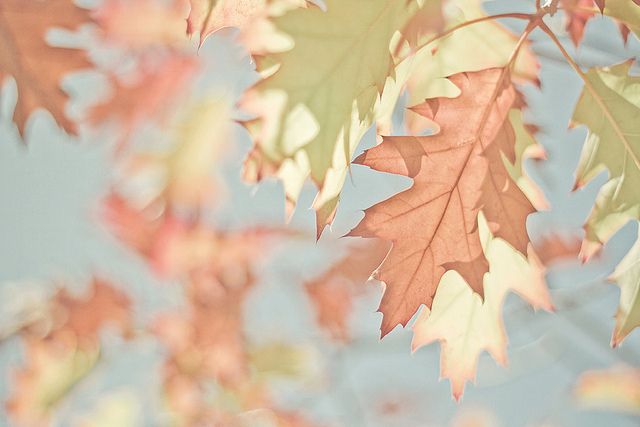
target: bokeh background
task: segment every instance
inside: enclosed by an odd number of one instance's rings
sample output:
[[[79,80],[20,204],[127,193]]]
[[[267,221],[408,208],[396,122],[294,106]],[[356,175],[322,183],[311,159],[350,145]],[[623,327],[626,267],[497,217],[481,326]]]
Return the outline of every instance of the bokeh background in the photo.
[[[640,334],[632,333],[619,349],[609,346],[620,289],[605,280],[638,236],[635,224],[627,224],[607,245],[600,256],[584,265],[573,259],[551,267],[547,277],[557,311],[535,313],[514,294],[508,297],[504,312],[509,339],[509,366],[501,368],[485,353],[479,361],[477,383],[467,385],[462,403],[453,402],[447,381],[439,381],[439,346],[432,345],[410,353],[411,330],[398,328],[380,342],[378,305],[382,287],[371,283],[356,301],[349,319],[350,343],[335,343],[316,325],[314,310],[302,284],[321,274],[347,250],[338,239],[360,220],[363,209],[407,187],[410,181],[354,166],[334,224],[318,242],[293,236],[276,250],[268,249],[258,255],[257,278],[244,306],[244,334],[253,346],[281,345],[284,350],[271,355],[275,365],[296,366],[292,375],[275,376],[267,382],[274,405],[302,414],[319,425],[352,426],[638,426],[637,415],[586,409],[575,400],[572,389],[583,371],[627,365],[637,366],[640,361]],[[51,295],[61,285],[77,296],[88,290],[93,276],[105,277],[131,297],[134,326],[139,328],[163,311],[183,307],[186,298],[179,281],[158,277],[140,256],[120,242],[100,221],[100,201],[108,194],[115,174],[112,133],[106,130],[83,133],[81,139],[68,136],[59,129],[47,113],[35,113],[23,143],[10,119],[17,92],[12,82],[4,82],[0,99],[0,400],[5,401],[15,392],[15,372],[24,364],[25,343],[11,331],[17,317],[28,304]],[[551,43],[536,31],[533,46],[541,61],[541,88],[524,87],[530,107],[527,119],[539,127],[538,139],[549,153],[546,162],[527,162],[527,170],[545,193],[551,209],[530,217],[528,227],[533,239],[551,231],[581,237],[581,227],[606,176],[602,176],[574,194],[570,192],[585,130],[566,128],[582,84]],[[128,340],[108,329],[100,333],[103,344],[97,366],[66,393],[51,412],[51,425],[162,426],[170,422],[162,397],[162,365],[167,353],[161,342],[143,334]],[[223,231],[255,226],[282,227],[285,223],[282,185],[272,180],[251,187],[241,181],[242,162],[252,143],[242,126],[234,124],[231,142],[217,167],[224,187],[224,200],[207,218]],[[207,66],[198,84],[227,99],[235,99],[257,78],[250,60],[230,29],[212,35],[198,53]],[[633,36],[624,47],[614,23],[597,17],[588,23],[584,44],[576,51],[565,36],[561,39],[584,67],[616,63],[640,53],[640,44]],[[109,91],[103,77],[95,73],[83,73],[65,81],[75,94],[71,111],[79,114]],[[310,235],[315,231],[314,213],[310,209],[315,189],[309,183],[288,226],[290,230]],[[490,13],[529,9],[532,2],[499,0],[484,3]],[[373,130],[365,136],[356,154],[376,143]],[[163,130],[150,128],[140,138],[162,138]],[[561,15],[550,20],[558,34],[564,33]],[[59,39],[91,40],[91,28],[78,35]],[[0,425],[12,425],[4,407],[0,407]],[[97,51],[96,56],[109,59],[108,53]],[[248,420],[249,425],[270,425]],[[397,128],[403,127],[398,113]]]

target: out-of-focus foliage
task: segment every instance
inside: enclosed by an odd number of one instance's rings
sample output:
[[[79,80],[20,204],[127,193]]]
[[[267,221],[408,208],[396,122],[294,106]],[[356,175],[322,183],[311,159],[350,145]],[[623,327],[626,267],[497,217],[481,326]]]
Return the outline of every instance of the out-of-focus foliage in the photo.
[[[387,242],[373,240],[364,244],[355,244],[348,248],[347,254],[321,275],[305,283],[305,289],[312,301],[316,312],[316,317],[319,325],[328,332],[330,337],[337,341],[348,342],[350,338],[349,333],[349,320],[353,307],[353,300],[363,292],[362,284],[368,281],[373,271],[378,268],[389,251],[390,246]]]
[[[25,345],[26,363],[15,373],[13,392],[6,405],[9,414],[16,425],[45,425],[54,407],[74,385],[88,374],[94,368],[100,357],[100,333],[104,327],[115,327],[123,336],[127,336],[131,329],[131,312],[130,301],[126,294],[100,279],[94,279],[91,285],[87,296],[72,296],[64,289],[59,290],[47,304],[45,310],[30,323],[23,325],[18,332]]]
[[[583,373],[575,386],[574,391],[575,398],[580,405],[591,408],[614,411],[622,411],[637,415],[640,415],[640,370],[628,367],[619,367],[606,370],[590,371]]]
[[[0,339],[20,343],[24,354],[12,377],[5,409],[13,425],[28,427],[53,424],[75,391],[101,369],[111,341],[152,343],[162,349],[158,385],[148,392],[160,402],[158,420],[177,426],[322,426],[318,413],[282,404],[282,382],[324,393],[340,375],[321,375],[322,359],[352,344],[353,312],[371,276],[383,281],[381,336],[413,319],[413,350],[438,340],[441,345],[441,376],[450,379],[454,398],[460,399],[467,381],[475,378],[479,355],[487,350],[500,365],[507,362],[507,337],[502,317],[504,301],[512,291],[534,308],[553,309],[545,279],[546,267],[577,256],[576,245],[551,235],[534,246],[526,224],[530,214],[549,207],[544,194],[523,167],[528,159],[544,161],[546,154],[536,140],[536,118],[529,115],[526,92],[540,88],[539,61],[528,39],[536,28],[545,31],[585,84],[572,120],[589,131],[578,167],[576,188],[584,185],[605,169],[610,174],[588,219],[582,253],[585,260],[629,220],[639,220],[640,156],[640,80],[632,70],[635,59],[583,72],[545,22],[547,16],[562,12],[573,45],[582,46],[587,23],[600,14],[616,23],[625,40],[640,34],[640,7],[636,0],[566,0],[534,2],[536,13],[517,11],[496,16],[487,15],[481,0],[103,0],[86,9],[69,0],[1,0],[0,5],[0,82],[13,77],[18,96],[12,119],[24,140],[34,111],[44,108],[63,130],[86,141],[107,139],[111,162],[106,193],[99,195],[97,221],[152,274],[175,292],[174,306],[148,314],[138,304],[132,283],[113,284],[97,273],[81,295],[53,279],[43,292],[15,302],[8,322],[0,327]],[[352,163],[413,179],[413,186],[369,207],[350,235],[377,239],[361,242],[324,236],[320,246],[342,255],[295,280],[300,299],[316,322],[305,326],[331,338],[317,343],[258,339],[247,331],[249,301],[269,284],[264,264],[278,259],[279,249],[292,244],[301,260],[335,217]],[[240,146],[235,138],[240,133],[254,142],[235,172],[252,184],[272,175],[280,180],[290,217],[307,180],[316,184],[315,230],[300,230],[275,222],[231,227],[216,217],[234,191],[221,175]],[[229,28],[257,71],[240,96],[208,79],[212,65],[201,54],[209,36]],[[579,401],[592,406],[610,405],[638,412],[638,372],[621,372],[587,373],[575,390]],[[139,396],[127,389],[107,392],[73,420],[80,426],[136,425],[144,415]],[[617,346],[639,323],[638,243],[611,276],[622,290],[612,343]],[[68,114],[64,77],[87,68],[101,77],[106,87],[81,114]],[[373,127],[380,143],[351,162],[360,140]],[[396,400],[380,404],[380,413],[391,418],[411,403]],[[492,425],[493,417],[482,415],[456,420],[453,425]],[[495,20],[516,18],[526,25],[518,36]],[[52,42],[51,31],[63,29],[79,45]],[[403,117],[402,136],[396,135],[395,117]],[[398,104],[411,107],[395,115]],[[287,317],[287,309],[273,315]]]

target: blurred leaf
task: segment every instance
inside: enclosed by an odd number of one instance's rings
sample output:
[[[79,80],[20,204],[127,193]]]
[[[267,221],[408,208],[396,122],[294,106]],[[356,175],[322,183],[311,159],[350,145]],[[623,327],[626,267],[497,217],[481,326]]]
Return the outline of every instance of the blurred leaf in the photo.
[[[95,20],[102,30],[107,40],[124,46],[129,49],[140,52],[159,46],[167,46],[178,47],[187,43],[185,18],[187,10],[187,0],[103,0],[94,13]]]
[[[18,91],[18,98],[13,117],[20,133],[23,137],[27,122],[33,111],[42,108],[50,112],[56,122],[67,132],[76,133],[76,124],[67,117],[65,110],[68,96],[60,87],[61,79],[70,73],[89,68],[90,64],[83,50],[55,47],[48,44],[46,40],[47,32],[53,28],[62,28],[68,30],[75,30],[82,25],[91,22],[89,11],[77,7],[72,0],[27,1],[23,0],[2,0],[0,7],[0,74],[0,84],[6,77],[11,76],[15,79]]]
[[[627,412],[636,415],[640,415],[640,370],[631,368],[614,368],[614,369],[595,371],[589,371],[582,374],[574,388],[574,394],[578,404],[587,408],[616,411]]]
[[[76,297],[71,295],[64,289],[59,290],[50,302],[47,317],[40,320],[39,324],[27,326],[20,332],[25,344],[26,364],[15,373],[15,383],[6,408],[11,418],[19,426],[45,425],[56,404],[68,393],[73,386],[90,372],[97,362],[100,354],[100,334],[103,328],[110,326],[117,326],[125,337],[130,333],[131,323],[130,302],[127,296],[103,280],[94,279],[87,296]]]
[[[103,397],[100,397],[96,405],[91,412],[82,418],[77,425],[79,427],[134,427],[140,426],[141,410],[141,405],[137,396],[132,392],[125,389],[120,391],[112,392]]]
[[[353,298],[362,293],[365,284],[389,252],[390,246],[388,242],[373,239],[362,244],[352,244],[347,250],[347,254],[321,275],[305,283],[305,289],[316,311],[316,320],[319,326],[327,331],[332,339],[339,342],[347,343],[350,338],[349,326],[348,322],[353,308]]]

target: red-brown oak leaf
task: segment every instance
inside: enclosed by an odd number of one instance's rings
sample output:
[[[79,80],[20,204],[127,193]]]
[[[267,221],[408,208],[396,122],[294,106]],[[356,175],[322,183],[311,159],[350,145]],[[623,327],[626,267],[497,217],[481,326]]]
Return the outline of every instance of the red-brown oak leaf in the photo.
[[[76,124],[66,116],[65,106],[69,96],[60,87],[61,79],[68,74],[85,68],[89,68],[90,64],[83,50],[55,47],[48,44],[46,40],[47,32],[54,27],[69,30],[75,30],[81,25],[91,21],[89,11],[76,6],[72,0],[48,0],[44,1],[24,0],[1,0],[0,5],[0,84],[6,77],[11,76],[15,79],[18,91],[18,98],[13,117],[20,133],[24,135],[27,120],[33,111],[39,108],[47,109],[59,125],[68,133],[76,133]]]
[[[367,209],[363,220],[349,234],[353,236],[376,237],[392,241],[393,247],[375,277],[384,282],[386,287],[379,309],[383,316],[381,331],[383,337],[399,324],[406,325],[422,303],[430,308],[441,277],[448,270],[457,270],[476,293],[483,294],[483,276],[488,270],[488,263],[483,253],[477,227],[478,213],[482,210],[493,233],[525,255],[529,239],[526,229],[526,218],[535,209],[510,177],[503,162],[503,157],[514,162],[514,133],[508,118],[508,111],[514,107],[517,96],[506,69],[494,68],[472,73],[455,74],[449,80],[461,89],[461,95],[456,98],[441,98],[429,100],[415,108],[416,112],[436,122],[440,128],[436,135],[421,137],[384,137],[381,144],[363,153],[355,162],[379,171],[407,176],[414,180],[413,187]]]

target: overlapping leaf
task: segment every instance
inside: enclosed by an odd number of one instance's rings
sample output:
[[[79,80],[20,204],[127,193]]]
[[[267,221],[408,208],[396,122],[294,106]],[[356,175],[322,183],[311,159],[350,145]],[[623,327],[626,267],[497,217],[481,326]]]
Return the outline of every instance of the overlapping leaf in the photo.
[[[640,4],[635,0],[628,1],[624,0],[606,0],[606,4],[603,0],[601,5],[599,6],[603,13],[606,15],[616,19],[620,24],[623,36],[626,38],[626,34],[630,31],[636,35],[636,37],[640,37]]]
[[[513,108],[509,113],[509,120],[514,130],[515,140],[514,152],[515,156],[513,162],[505,162],[505,165],[511,177],[517,184],[531,202],[535,208],[540,210],[548,208],[548,202],[539,186],[528,175],[524,167],[524,163],[528,159],[539,161],[546,159],[546,152],[544,148],[536,139],[535,135],[537,131],[536,127],[525,123],[523,111],[519,108]]]
[[[411,106],[421,103],[427,98],[456,96],[460,91],[447,80],[448,76],[463,72],[479,71],[488,68],[504,66],[517,41],[516,37],[497,22],[487,21],[456,30],[453,34],[429,44],[401,63],[396,74],[405,78],[409,97],[407,103]],[[479,0],[453,0],[447,9],[449,11],[446,21],[449,27],[467,21],[487,16]],[[537,83],[539,67],[536,57],[526,43],[515,62],[512,75],[516,81]],[[414,134],[421,134],[430,123],[424,124],[425,120],[408,109],[405,115],[407,128]]]
[[[257,145],[247,161],[246,176],[250,181],[270,175],[276,175],[283,180],[290,209],[294,206],[305,181],[309,175],[321,190],[314,204],[317,214],[319,233],[333,217],[352,153],[363,133],[373,121],[373,108],[386,80],[394,67],[389,49],[392,37],[402,28],[418,7],[417,1],[372,0],[331,0],[326,2],[327,12],[313,6],[291,10],[282,16],[272,17],[269,22],[284,38],[286,47],[278,51],[271,50],[260,63],[264,66],[276,66],[276,71],[259,82],[247,92],[242,103],[244,109],[257,117],[245,123]]]
[[[462,395],[466,381],[474,380],[478,357],[482,351],[488,351],[499,364],[505,365],[507,361],[507,339],[502,317],[502,306],[507,293],[516,292],[535,308],[552,309],[549,295],[544,280],[544,270],[533,252],[528,258],[501,239],[492,237],[487,224],[481,216],[479,226],[484,253],[490,264],[490,270],[484,280],[485,296],[483,300],[471,290],[463,278],[456,271],[448,271],[442,278],[435,296],[431,310],[423,310],[413,326],[414,335],[412,345],[414,350],[435,341],[441,341],[441,376],[450,379],[454,398],[458,401]]]
[[[393,242],[393,249],[375,276],[387,284],[379,310],[383,313],[382,334],[386,334],[399,324],[405,325],[422,303],[430,308],[440,279],[447,270],[457,270],[476,293],[483,294],[483,276],[488,270],[488,263],[483,253],[477,227],[477,215],[482,209],[493,233],[506,241],[521,253],[527,253],[528,239],[525,221],[534,208],[510,176],[503,162],[503,154],[513,163],[515,159],[513,130],[507,117],[517,97],[506,69],[489,69],[481,72],[455,75],[449,79],[462,91],[460,97],[429,100],[414,110],[439,124],[440,130],[436,135],[427,137],[385,137],[382,144],[365,152],[355,162],[380,171],[404,175],[415,180],[412,187],[366,210],[364,219],[349,235],[381,238]]]
[[[640,194],[637,190],[640,185],[640,78],[628,75],[632,62],[627,62],[608,68],[597,68],[589,70],[586,74],[586,82],[573,116],[573,124],[585,124],[590,131],[585,142],[576,175],[576,187],[581,187],[605,169],[609,172],[609,180],[599,192],[595,207],[587,221],[586,228],[587,247],[593,247],[608,240],[619,228],[632,218],[640,219]]]

